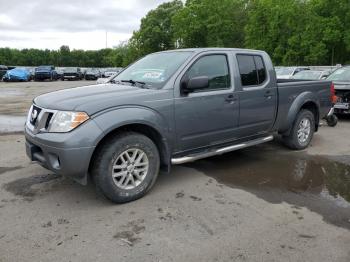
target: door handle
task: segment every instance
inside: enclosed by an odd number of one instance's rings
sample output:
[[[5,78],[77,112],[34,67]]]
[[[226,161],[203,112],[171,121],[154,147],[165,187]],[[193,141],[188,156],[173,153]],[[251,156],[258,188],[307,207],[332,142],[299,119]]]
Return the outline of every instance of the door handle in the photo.
[[[272,95],[271,91],[266,91],[264,95],[264,97],[268,98],[266,99],[271,99],[272,97]]]
[[[225,99],[225,101],[230,103],[234,103],[237,99],[233,94],[228,95]]]

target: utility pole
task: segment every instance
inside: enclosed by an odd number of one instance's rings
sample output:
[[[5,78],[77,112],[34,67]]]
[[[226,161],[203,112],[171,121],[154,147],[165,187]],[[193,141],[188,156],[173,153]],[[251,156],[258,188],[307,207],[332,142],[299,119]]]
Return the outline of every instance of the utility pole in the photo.
[[[108,33],[106,29],[105,36],[105,47],[107,50],[108,44]]]

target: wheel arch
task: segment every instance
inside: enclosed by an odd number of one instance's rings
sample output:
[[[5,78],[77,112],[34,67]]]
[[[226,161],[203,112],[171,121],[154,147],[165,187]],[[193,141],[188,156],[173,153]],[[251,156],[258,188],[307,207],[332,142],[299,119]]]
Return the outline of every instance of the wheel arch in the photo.
[[[154,127],[148,124],[142,123],[128,123],[130,124],[125,124],[117,127],[111,130],[102,137],[98,142],[92,154],[89,165],[89,171],[91,171],[92,166],[96,157],[98,153],[107,141],[119,134],[123,132],[133,132],[142,134],[151,139],[156,145],[159,152],[161,165],[161,169],[167,172],[171,171],[170,170],[170,151],[165,137]]]
[[[318,101],[313,93],[309,92],[305,92],[301,94],[294,100],[294,101],[291,106],[288,113],[285,124],[279,131],[282,135],[289,135],[298,114],[301,110],[308,110],[312,112],[314,116],[315,124],[315,132],[317,132],[319,127],[320,109],[320,107]]]

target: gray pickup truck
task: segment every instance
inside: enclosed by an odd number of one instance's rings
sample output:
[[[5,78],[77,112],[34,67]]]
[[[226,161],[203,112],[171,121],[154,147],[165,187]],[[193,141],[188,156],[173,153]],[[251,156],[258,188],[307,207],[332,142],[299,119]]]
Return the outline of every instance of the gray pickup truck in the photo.
[[[87,184],[89,174],[106,197],[117,203],[127,202],[140,198],[150,190],[156,179],[160,170],[170,172],[171,164],[180,164],[271,141],[274,134],[280,134],[290,148],[298,150],[306,148],[319,126],[319,120],[327,116],[332,107],[331,81],[305,81],[285,80],[277,83],[275,71],[269,56],[265,52],[252,50],[207,48],[205,49],[189,49],[161,52],[148,55],[128,67],[105,84],[67,89],[42,95],[34,99],[25,127],[26,149],[29,158],[56,173],[69,176],[82,184]]]

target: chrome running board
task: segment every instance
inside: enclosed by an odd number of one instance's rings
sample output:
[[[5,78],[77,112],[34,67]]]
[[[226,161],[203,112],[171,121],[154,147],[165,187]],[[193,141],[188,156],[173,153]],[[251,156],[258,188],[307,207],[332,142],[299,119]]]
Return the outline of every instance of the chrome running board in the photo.
[[[217,149],[209,152],[195,154],[182,157],[178,158],[173,158],[171,159],[171,163],[175,165],[177,164],[181,164],[189,162],[192,162],[201,159],[213,156],[218,155],[248,147],[252,146],[271,141],[273,140],[273,135],[269,136],[252,140],[242,143]]]

